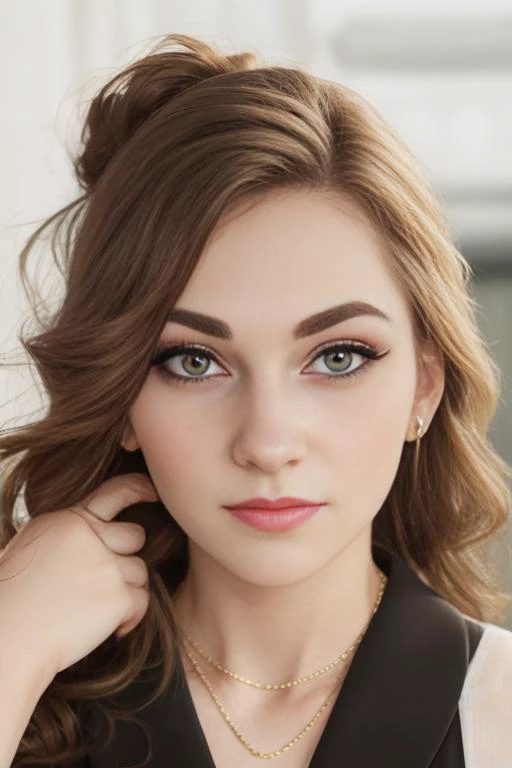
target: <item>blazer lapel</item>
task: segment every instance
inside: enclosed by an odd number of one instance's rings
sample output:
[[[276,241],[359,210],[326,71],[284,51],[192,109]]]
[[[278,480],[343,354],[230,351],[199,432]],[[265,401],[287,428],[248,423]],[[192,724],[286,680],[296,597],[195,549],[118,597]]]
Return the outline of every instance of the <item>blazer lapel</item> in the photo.
[[[374,544],[372,550],[375,561],[389,577],[381,603],[358,648],[310,764],[310,768],[330,768],[338,763],[346,768],[360,768],[364,766],[423,768],[431,765],[444,742],[451,761],[443,761],[440,753],[435,766],[463,766],[458,715],[458,704],[467,669],[468,653],[466,625],[462,614],[421,581],[417,575],[396,555]],[[453,737],[445,740],[453,723]]]
[[[401,558],[374,544],[372,549],[374,560],[389,578],[381,603],[358,648],[310,763],[310,768],[398,768],[459,768],[464,765],[458,707],[468,663],[468,642],[463,615],[422,582]],[[163,696],[149,707],[137,713],[137,717],[145,722],[151,736],[153,755],[150,768],[167,768],[171,761],[176,768],[215,768],[188,686],[179,655],[177,669],[172,684]],[[109,748],[91,757],[91,768],[122,767],[147,757],[148,739],[140,729],[120,721],[117,737]],[[154,690],[154,684],[143,683],[135,700],[133,685],[120,695],[124,705],[139,703]]]

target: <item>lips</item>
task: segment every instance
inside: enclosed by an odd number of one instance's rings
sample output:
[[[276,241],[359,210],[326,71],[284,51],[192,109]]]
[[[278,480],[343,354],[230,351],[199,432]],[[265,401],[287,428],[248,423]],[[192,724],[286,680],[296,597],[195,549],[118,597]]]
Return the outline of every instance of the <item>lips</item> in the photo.
[[[276,509],[248,508],[237,508],[229,509],[230,514],[244,524],[250,527],[267,532],[283,532],[298,527],[317,514],[322,506],[317,504],[312,506],[281,507]]]
[[[293,508],[321,506],[324,502],[320,502],[296,497],[281,497],[273,500],[261,497],[256,497],[231,505],[225,505],[229,509],[255,509],[265,511],[271,511],[288,509]]]

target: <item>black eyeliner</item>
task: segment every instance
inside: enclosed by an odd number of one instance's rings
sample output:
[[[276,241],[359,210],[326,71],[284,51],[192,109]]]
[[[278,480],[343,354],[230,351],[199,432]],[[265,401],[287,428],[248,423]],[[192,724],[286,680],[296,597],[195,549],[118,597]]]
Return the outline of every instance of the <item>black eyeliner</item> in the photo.
[[[151,366],[157,368],[158,373],[165,380],[172,380],[179,384],[198,383],[203,383],[208,379],[217,377],[204,375],[198,376],[184,376],[176,374],[166,369],[163,364],[169,359],[176,356],[187,354],[199,354],[219,364],[216,357],[212,351],[201,345],[182,342],[176,344],[159,346],[151,362]],[[365,344],[348,340],[343,342],[328,342],[318,350],[310,362],[310,364],[323,355],[339,351],[359,354],[367,359],[367,362],[361,365],[356,369],[347,373],[321,373],[315,374],[326,380],[327,383],[334,383],[340,379],[348,379],[361,373],[374,361],[387,355],[390,350],[386,349],[380,352]]]

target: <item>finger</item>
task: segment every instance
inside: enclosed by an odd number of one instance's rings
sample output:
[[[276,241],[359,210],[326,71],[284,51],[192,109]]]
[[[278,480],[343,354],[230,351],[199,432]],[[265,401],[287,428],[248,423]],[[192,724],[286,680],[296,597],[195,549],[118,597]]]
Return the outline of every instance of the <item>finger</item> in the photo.
[[[122,510],[131,505],[141,501],[156,501],[158,496],[152,482],[140,473],[131,473],[111,478],[105,481],[78,505],[79,511],[89,513],[92,517],[109,522],[113,520]]]
[[[131,587],[132,605],[131,615],[123,622],[119,625],[115,633],[117,638],[124,636],[134,629],[138,625],[145,615],[149,606],[150,599],[150,595],[149,591],[143,587]]]
[[[143,558],[135,556],[128,557],[120,555],[116,557],[117,565],[125,582],[134,587],[148,587],[149,583],[149,570],[147,564]]]
[[[124,522],[113,522],[109,523],[97,521],[91,524],[96,526],[96,531],[105,544],[112,552],[123,555],[131,554],[141,549],[146,541],[146,533],[144,527],[136,523]]]

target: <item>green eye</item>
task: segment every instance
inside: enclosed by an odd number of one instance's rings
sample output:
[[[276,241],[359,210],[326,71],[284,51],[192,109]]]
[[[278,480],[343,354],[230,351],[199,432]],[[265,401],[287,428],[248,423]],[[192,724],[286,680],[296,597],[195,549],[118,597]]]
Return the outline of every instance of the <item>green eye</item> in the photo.
[[[327,358],[331,357],[336,359],[333,364],[333,370],[339,372],[343,372],[349,368],[352,361],[352,353],[347,350],[339,350],[334,351],[327,354],[323,352],[321,356]]]
[[[205,383],[208,379],[217,377],[204,375],[210,368],[211,363],[218,365],[215,355],[209,350],[198,345],[182,344],[159,350],[151,363],[165,379],[171,379],[177,383]],[[326,379],[333,382],[345,380],[364,371],[369,363],[386,355],[389,349],[379,353],[371,347],[356,342],[339,342],[330,345],[321,350],[313,359],[313,363],[322,358],[332,358],[332,362],[326,364],[330,373],[319,371],[315,372]],[[183,357],[182,367],[189,376],[178,374],[170,370],[165,364],[170,360],[178,357]],[[366,362],[360,365],[353,370],[349,370],[354,360],[354,355],[366,358]]]
[[[208,355],[200,354],[196,352],[196,353],[184,356],[182,365],[185,370],[192,375],[203,375],[208,369],[208,365],[206,366],[206,370],[201,370],[204,366],[197,360],[208,360]],[[190,370],[187,369],[187,361],[191,361],[191,366]]]

